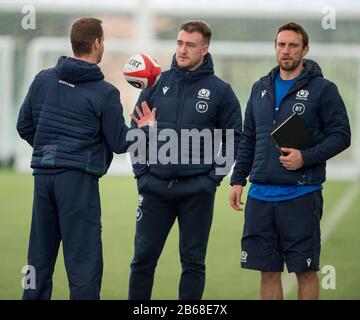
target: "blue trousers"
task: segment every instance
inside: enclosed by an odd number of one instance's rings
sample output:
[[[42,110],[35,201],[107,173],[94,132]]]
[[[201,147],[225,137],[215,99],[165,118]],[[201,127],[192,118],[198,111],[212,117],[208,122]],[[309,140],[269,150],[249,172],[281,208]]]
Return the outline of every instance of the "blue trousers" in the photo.
[[[60,243],[62,241],[64,257],[70,292],[70,299],[99,299],[103,267],[101,232],[101,210],[97,177],[78,170],[66,170],[56,174],[40,174],[34,176],[34,195],[32,219],[28,255],[28,264],[35,268],[36,280],[36,289],[24,289],[23,299],[50,299],[52,292],[52,277]]]
[[[177,217],[179,228],[179,247],[182,270],[179,287],[179,300],[198,300],[202,298],[205,284],[205,259],[208,241],[212,220],[216,185],[206,175],[184,179],[170,180],[159,179],[149,173],[148,176],[142,177],[143,181],[138,182],[140,200],[137,215],[134,256],[131,265],[131,271],[129,285],[129,299],[151,299],[155,268],[169,233]]]

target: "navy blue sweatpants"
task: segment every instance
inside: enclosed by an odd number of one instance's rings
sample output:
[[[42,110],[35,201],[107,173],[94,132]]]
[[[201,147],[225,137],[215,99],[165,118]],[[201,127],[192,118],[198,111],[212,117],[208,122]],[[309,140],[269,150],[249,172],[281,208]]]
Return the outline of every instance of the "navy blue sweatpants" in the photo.
[[[205,175],[185,179],[171,180],[162,180],[148,173],[138,181],[139,195],[139,206],[137,212],[137,217],[135,241],[135,251],[131,266],[131,271],[129,285],[129,299],[150,299],[153,285],[155,268],[170,230],[177,217],[179,226],[179,247],[182,270],[179,287],[179,299],[202,299],[205,283],[205,257],[212,220],[216,186],[214,182]]]
[[[28,253],[28,264],[35,268],[36,280],[36,289],[24,289],[23,299],[50,299],[52,291],[52,277],[60,243],[62,241],[65,265],[70,289],[70,299],[99,299],[103,266],[101,232],[101,214],[98,181],[96,176],[77,170],[67,170],[57,174],[45,174],[35,175],[33,210]]]

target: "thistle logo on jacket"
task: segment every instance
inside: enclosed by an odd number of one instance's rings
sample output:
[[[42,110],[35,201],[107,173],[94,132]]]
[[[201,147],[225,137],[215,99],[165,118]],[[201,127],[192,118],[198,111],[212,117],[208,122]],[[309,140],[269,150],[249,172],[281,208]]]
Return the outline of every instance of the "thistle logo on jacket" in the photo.
[[[309,94],[309,91],[307,90],[299,90],[296,95],[296,98],[294,99],[301,100],[308,100],[307,98]]]
[[[210,90],[206,89],[200,89],[198,93],[198,97],[196,98],[203,99],[210,99]]]

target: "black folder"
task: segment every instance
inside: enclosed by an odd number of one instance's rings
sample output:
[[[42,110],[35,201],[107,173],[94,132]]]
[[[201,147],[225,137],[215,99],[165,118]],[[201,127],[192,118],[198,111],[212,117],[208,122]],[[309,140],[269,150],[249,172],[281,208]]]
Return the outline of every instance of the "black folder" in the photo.
[[[278,127],[271,133],[271,135],[275,142],[278,148],[284,147],[293,148],[301,150],[309,148],[314,146],[315,142],[312,136],[309,132],[304,123],[300,115],[294,113],[288,118]]]

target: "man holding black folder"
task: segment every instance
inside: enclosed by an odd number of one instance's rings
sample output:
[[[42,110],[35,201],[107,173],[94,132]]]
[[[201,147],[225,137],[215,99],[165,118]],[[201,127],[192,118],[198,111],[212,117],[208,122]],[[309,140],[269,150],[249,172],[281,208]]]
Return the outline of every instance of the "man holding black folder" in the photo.
[[[287,23],[279,28],[275,40],[276,59],[279,65],[254,84],[245,114],[244,128],[231,181],[230,206],[238,211],[242,211],[241,195],[248,176],[251,184],[245,209],[245,221],[242,240],[241,267],[261,271],[260,295],[262,299],[283,299],[281,276],[285,262],[289,272],[296,272],[299,288],[298,299],[319,299],[319,280],[316,273],[319,269],[320,245],[320,222],[323,206],[322,185],[325,181],[325,173],[326,161],[350,146],[350,126],[345,106],[335,84],[323,78],[322,71],[316,62],[303,58],[309,50],[308,36],[303,27],[295,23]],[[307,145],[300,145],[304,140],[309,140]]]

